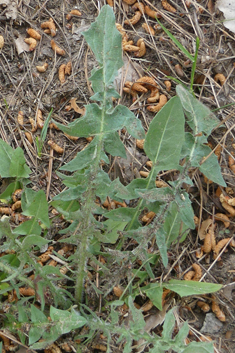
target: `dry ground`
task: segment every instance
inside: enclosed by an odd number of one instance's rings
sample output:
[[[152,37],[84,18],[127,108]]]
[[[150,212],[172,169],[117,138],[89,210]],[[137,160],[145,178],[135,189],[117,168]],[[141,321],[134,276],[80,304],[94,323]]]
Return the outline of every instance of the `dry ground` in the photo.
[[[36,136],[40,135],[40,130],[32,134],[33,142],[28,141],[25,132],[31,132],[29,117],[35,118],[39,108],[45,120],[53,107],[52,117],[59,122],[66,124],[81,116],[80,108],[87,104],[92,93],[88,78],[96,62],[81,34],[96,19],[100,7],[105,4],[105,0],[74,0],[54,1],[26,0],[17,2],[15,7],[0,5],[0,34],[4,36],[5,44],[0,53],[0,126],[1,138],[15,148],[19,146],[24,149],[27,162],[32,171],[31,185],[35,190],[44,189],[50,201],[64,187],[56,175],[58,168],[73,158],[88,142],[83,138],[73,142],[60,131],[50,128],[43,148],[41,158],[38,158],[35,141]],[[172,13],[163,9],[160,0],[147,1],[143,0],[144,4],[159,10],[162,15],[161,21],[189,52],[194,53],[195,38],[200,37],[200,46],[194,86],[197,97],[212,110],[220,108],[214,112],[223,124],[222,129],[215,130],[210,138],[213,149],[220,143],[222,147],[220,162],[224,178],[229,188],[225,191],[233,196],[235,191],[234,174],[228,165],[228,156],[233,154],[234,130],[234,105],[228,105],[235,102],[234,82],[235,78],[235,44],[234,35],[223,26],[223,15],[215,9],[213,0],[191,1],[191,6],[186,6],[190,1],[182,0],[171,1],[171,5],[175,7],[176,12]],[[167,75],[177,78],[188,85],[190,81],[191,67],[186,58],[162,30],[158,29],[154,35],[147,34],[142,27],[143,22],[153,26],[156,21],[146,15],[134,26],[124,25],[124,20],[133,16],[134,10],[121,0],[114,0],[114,10],[117,22],[123,25],[130,38],[136,43],[139,38],[144,38],[147,48],[146,56],[139,58],[135,57],[133,53],[124,53],[125,66],[116,84],[121,96],[120,103],[126,105],[141,119],[146,130],[154,114],[146,110],[146,96],[140,96],[136,102],[132,104],[132,97],[122,92],[125,75],[133,81],[144,75],[152,76],[168,99],[175,95],[175,84],[173,80],[170,92],[166,91],[164,84]],[[213,262],[212,258],[203,258],[200,263],[207,280],[228,286],[216,296],[226,316],[226,322],[217,328],[213,318],[213,328],[206,328],[207,335],[216,340],[216,352],[235,352],[235,343],[234,318],[235,312],[233,291],[235,254],[229,248],[220,261]],[[191,194],[194,203],[195,215],[202,221],[219,212],[226,213],[222,207],[216,194],[217,185],[206,183],[201,175],[196,175]],[[167,279],[177,275],[180,279],[195,260],[195,252],[202,244],[195,231],[190,234],[184,243],[173,248],[169,254],[169,269],[158,269],[159,277],[162,270]],[[137,148],[134,140],[126,140],[128,161],[115,159],[113,177],[119,176],[125,185],[135,177],[133,172],[148,171],[144,165],[146,158],[142,150]],[[194,330],[200,331],[205,321],[205,316],[196,305],[197,298],[192,297],[181,300],[176,296],[175,302],[179,307],[179,314],[182,319],[187,319]],[[66,51],[64,56],[55,55],[50,44],[51,36],[42,32],[41,23],[53,17],[57,30],[55,42]],[[29,51],[27,46],[21,50],[23,40],[28,36],[26,30],[30,27],[36,29],[42,36],[35,50]],[[229,228],[225,229],[222,222],[217,222],[216,236],[218,240],[233,236],[235,221],[231,217]],[[70,76],[66,76],[65,84],[61,84],[58,77],[58,70],[61,64],[65,64],[72,61],[72,71]],[[62,156],[50,148],[47,143],[50,138],[64,148]],[[95,311],[99,310],[95,296],[92,289],[87,302]],[[98,339],[89,345],[86,351],[93,352],[100,352]],[[81,11],[81,16],[74,16],[68,21],[65,16],[76,7]],[[58,223],[49,236],[54,239],[58,239],[58,231],[63,224]],[[39,73],[36,69],[36,65],[42,65],[46,62],[48,66],[46,73]],[[225,83],[215,82],[214,77],[219,72],[226,77]],[[17,117],[20,110],[24,112],[24,124],[20,127]],[[75,111],[70,105],[71,98],[76,98]],[[120,272],[121,277],[112,284],[117,285],[126,274]],[[114,266],[110,281],[119,272]],[[166,180],[174,178],[174,173],[162,177]],[[182,68],[182,73],[174,68],[178,63]],[[123,348],[114,347],[112,351],[119,352]],[[115,299],[114,294],[110,292],[109,297]],[[132,71],[125,72],[132,64]],[[16,40],[22,41],[17,47]]]

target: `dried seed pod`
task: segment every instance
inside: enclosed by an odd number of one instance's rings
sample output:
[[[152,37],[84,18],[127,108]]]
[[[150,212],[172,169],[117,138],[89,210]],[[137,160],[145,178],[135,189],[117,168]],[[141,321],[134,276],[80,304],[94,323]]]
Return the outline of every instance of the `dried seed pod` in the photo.
[[[56,27],[54,22],[52,18],[50,18],[49,21],[44,22],[41,24],[41,28],[43,29],[47,29],[49,30],[52,37],[54,37],[56,34]]]
[[[16,189],[12,195],[12,199],[14,203],[21,199],[22,191],[24,190],[20,189],[17,189],[17,191]]]
[[[134,16],[130,19],[125,20],[124,23],[124,24],[131,25],[135,25],[140,20],[142,15],[140,11],[136,11]]]
[[[184,70],[183,72],[182,68],[180,64],[176,64],[175,66],[175,70],[177,74],[179,77],[183,77],[184,75]]]
[[[162,0],[162,5],[164,9],[170,12],[175,13],[176,11],[177,10],[166,1],[168,0]]]
[[[214,228],[212,225],[208,230],[208,231],[205,237],[204,242],[203,251],[206,253],[210,253],[212,249],[213,251],[215,248],[216,243],[215,239]]]
[[[156,11],[150,9],[150,7],[146,5],[145,8],[145,13],[150,17],[154,19],[159,18],[161,18],[162,17],[160,13]]]
[[[65,153],[64,152],[64,149],[51,140],[49,140],[48,143],[49,146],[58,153],[61,154]]]
[[[127,36],[125,29],[123,28],[121,24],[117,23],[115,24],[117,29],[120,33],[121,33],[122,37]]]
[[[222,148],[222,146],[218,144],[214,151],[214,154],[218,157],[218,161],[220,159]]]
[[[46,262],[50,259],[51,259],[50,255],[51,255],[53,250],[53,246],[49,246],[46,252],[39,256],[39,260],[38,261],[42,262],[40,263],[44,263]]]
[[[146,53],[146,46],[144,41],[141,37],[137,42],[137,46],[139,47],[139,51],[137,52],[135,52],[135,56],[138,57],[143,57]]]
[[[120,298],[123,292],[123,289],[119,286],[115,286],[113,289],[114,295],[118,297],[119,298]]]
[[[144,147],[144,145],[145,139],[139,139],[141,140],[137,139],[136,140],[136,146],[141,149],[145,148]]]
[[[12,211],[16,211],[14,210],[19,209],[21,208],[21,201],[19,200],[15,202],[12,206]]]
[[[223,74],[219,73],[215,75],[214,78],[214,79],[216,82],[220,82],[221,86],[223,86],[226,80],[226,78]]]
[[[123,50],[129,52],[139,52],[140,48],[137,46],[135,46],[131,44],[124,44],[123,46]]]
[[[20,295],[25,296],[34,296],[35,294],[35,290],[32,288],[19,288],[19,291]]]
[[[197,304],[197,306],[201,308],[202,311],[206,313],[210,311],[210,307],[209,304],[208,304],[203,301],[198,301]]]
[[[31,133],[26,131],[25,134],[25,135],[27,139],[31,145],[33,144],[33,140],[32,135]]]
[[[140,171],[139,174],[144,177],[147,178],[149,174],[149,172],[144,171]]]
[[[35,30],[31,28],[30,27],[27,31],[27,32],[29,35],[31,37],[39,41],[40,39],[41,41],[41,37],[40,33]]]
[[[199,224],[199,218],[198,217],[194,215],[194,223],[197,228]]]
[[[88,137],[85,139],[89,142],[91,142],[93,139],[93,137]]]
[[[70,11],[70,14],[77,16],[81,16],[82,15],[80,11],[76,9],[74,9]]]
[[[184,275],[184,280],[188,281],[192,280],[192,279],[195,275],[195,271],[192,271],[192,270],[188,272]]]
[[[137,92],[133,90],[131,90],[131,89],[127,87],[123,87],[123,90],[124,92],[132,95],[132,100],[133,102],[136,101],[137,97]]]
[[[135,83],[128,81],[126,81],[125,84],[125,86],[132,90],[137,91],[143,93],[147,93],[148,90],[140,84],[139,83]]]
[[[213,181],[209,179],[203,174],[204,182],[209,185],[213,183]]]
[[[148,76],[143,76],[139,78],[136,82],[141,84],[142,85],[143,85],[148,89],[152,91],[153,90],[156,88],[160,88],[159,87],[156,82],[152,77]]]
[[[147,107],[148,110],[152,112],[159,112],[162,107],[167,103],[167,97],[164,95],[160,95],[159,102],[158,104],[154,106],[155,105],[151,105]]]
[[[157,33],[160,33],[162,31],[162,27],[158,24],[156,24],[155,23],[154,28]]]
[[[66,64],[65,71],[65,75],[71,75],[72,66],[72,62],[70,61]]]
[[[155,183],[156,187],[159,188],[168,187],[169,185],[165,182],[162,180],[156,180]]]
[[[118,202],[120,201],[113,200],[114,204],[115,204],[115,208],[118,208],[118,206],[125,207],[127,207],[126,203],[124,201],[122,202]]]
[[[41,73],[43,73],[47,70],[48,66],[48,65],[49,64],[45,63],[44,64],[40,66],[36,66],[37,71]]]
[[[2,49],[4,45],[4,38],[1,34],[0,36],[0,49]]]
[[[203,255],[203,247],[200,248],[195,251],[195,255],[197,259],[200,259]]]
[[[148,300],[145,304],[140,307],[142,308],[140,308],[142,312],[146,312],[150,310],[153,306],[153,302],[150,300]]]
[[[228,216],[227,216],[224,214],[220,213],[216,213],[215,216],[215,220],[220,221],[224,223],[225,228],[228,228],[230,224],[230,222]]]
[[[228,164],[233,173],[235,173],[235,161],[233,156],[229,155],[228,160]]]
[[[17,118],[18,124],[22,127],[24,124],[24,115],[23,111],[19,111],[18,114]]]
[[[225,314],[223,312],[220,308],[218,304],[217,304],[215,300],[213,300],[212,303],[212,310],[216,316],[220,321],[225,322],[226,320]]]
[[[151,26],[146,23],[144,23],[143,25],[142,23],[142,28],[149,34],[154,36],[155,35],[155,31],[152,26]]]
[[[80,138],[78,137],[69,135],[65,133],[63,134],[68,138],[73,141],[76,141]]]
[[[140,2],[136,2],[132,7],[133,10],[137,10],[138,9],[141,13],[143,15],[145,11],[145,7],[144,4]]]
[[[132,5],[137,1],[135,0],[123,0],[126,4],[131,5]]]
[[[31,38],[26,38],[24,39],[25,43],[29,44],[29,50],[32,51],[36,48],[37,44],[37,42],[34,38],[30,37]]]
[[[199,281],[201,279],[202,275],[202,270],[200,266],[196,263],[195,262],[192,266],[192,267],[195,272],[195,274],[192,279],[194,281]]]
[[[228,198],[226,201],[229,205],[234,206],[235,206],[235,198],[234,197],[232,198]]]
[[[145,215],[142,217],[141,221],[144,223],[150,223],[155,216],[157,214],[151,211],[149,212]]]
[[[113,0],[106,0],[107,4],[112,7],[113,7],[114,3],[113,5]]]
[[[36,117],[37,125],[38,128],[42,129],[44,125],[44,123],[42,115],[42,111],[39,109],[38,109]]]
[[[51,40],[51,46],[53,50],[54,51],[59,55],[63,56],[65,55],[65,51],[62,49],[56,44],[54,40]]]
[[[1,214],[10,215],[12,213],[12,209],[9,207],[0,207],[0,212]]]
[[[31,132],[36,132],[37,130],[37,124],[36,124],[34,119],[30,117],[29,116],[29,121],[31,125],[32,129],[31,127]]]
[[[229,203],[225,202],[222,202],[221,204],[224,209],[229,212],[230,216],[235,217],[235,209],[231,206],[227,204]]]
[[[166,91],[169,92],[170,92],[171,88],[171,82],[167,80],[165,81],[164,82],[164,83],[166,87]]]
[[[224,246],[229,242],[231,238],[227,238],[220,240],[215,247],[214,252],[214,259],[217,258],[217,257]]]
[[[66,66],[67,65],[64,64],[60,65],[60,66],[58,70],[58,76],[61,83],[61,84],[65,83],[65,70]]]
[[[160,98],[159,88],[158,90],[157,88],[153,91],[152,92],[150,96],[147,100],[148,103],[156,103]]]

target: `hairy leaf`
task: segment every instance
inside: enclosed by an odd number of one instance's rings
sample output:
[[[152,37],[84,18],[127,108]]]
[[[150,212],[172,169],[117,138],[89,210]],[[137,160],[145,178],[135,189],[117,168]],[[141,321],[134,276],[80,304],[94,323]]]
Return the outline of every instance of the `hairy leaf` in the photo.
[[[0,161],[1,159],[0,168],[0,174],[2,178],[12,177],[11,176],[11,174],[9,170],[10,168],[12,156],[14,151],[10,145],[9,145],[1,139],[0,140]]]
[[[27,216],[34,216],[35,218],[41,220],[49,229],[50,223],[48,215],[48,204],[47,202],[45,193],[41,190],[37,192],[31,189],[25,189],[25,190],[22,195],[22,206],[23,214]]]
[[[24,157],[24,153],[22,149],[19,147],[18,147],[13,151],[11,161],[9,168],[9,173],[11,177],[24,178],[28,178],[31,171],[29,167],[27,165]]]
[[[187,121],[192,130],[195,135],[203,132],[207,135],[211,134],[212,129],[216,127],[219,121],[211,111],[191,94],[190,92],[181,85],[177,85],[176,90],[177,94],[179,97],[184,110],[187,117]]]
[[[222,285],[211,283],[201,282],[191,281],[175,280],[173,279],[168,282],[170,283],[164,283],[164,287],[173,291],[177,293],[182,297],[192,295],[198,295],[202,294],[213,293],[221,289]]]
[[[156,171],[156,173],[162,170],[177,168],[179,161],[180,157],[180,153],[184,140],[184,115],[180,101],[178,97],[173,97],[157,114],[149,125],[149,129],[145,139],[144,148],[146,154],[150,159],[153,163],[153,167]]]

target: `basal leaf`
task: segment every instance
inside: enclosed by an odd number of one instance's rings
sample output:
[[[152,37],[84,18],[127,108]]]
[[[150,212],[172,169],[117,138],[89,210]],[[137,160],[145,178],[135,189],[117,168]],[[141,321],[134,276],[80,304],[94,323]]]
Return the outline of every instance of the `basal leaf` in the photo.
[[[32,234],[25,237],[22,243],[22,249],[26,250],[30,250],[32,246],[37,246],[41,247],[49,243],[49,241],[38,235],[34,235]]]
[[[82,317],[79,313],[72,308],[70,312],[66,310],[61,310],[56,308],[52,306],[50,306],[50,315],[51,319],[59,325],[61,332],[61,334],[64,334],[81,327],[85,325],[87,322],[86,318]]]
[[[187,227],[183,224],[181,216],[181,214],[179,213],[177,204],[175,202],[171,202],[167,212],[166,213],[163,227],[158,230],[156,234],[156,237],[163,231],[166,236],[166,243],[167,247],[169,247],[173,241],[174,242],[178,237],[180,237]]]
[[[194,217],[194,213],[190,199],[188,193],[182,191],[179,195],[177,192],[177,195],[175,197],[175,201],[178,207],[178,210],[181,218],[184,224],[191,229],[193,229],[195,228]]]
[[[162,336],[163,340],[168,341],[170,340],[175,326],[175,317],[173,313],[174,312],[174,308],[170,310],[169,310],[166,315],[163,327]]]
[[[34,323],[48,323],[48,319],[47,318],[42,311],[37,308],[33,305],[31,305],[31,321]]]
[[[37,192],[30,190],[26,189],[24,193],[22,194],[22,198],[25,197],[26,201],[25,203],[24,201],[24,207],[22,204],[23,213],[24,215],[29,216],[33,216],[37,219],[41,220],[48,228],[50,227],[50,223],[48,215],[48,204],[46,198],[46,196],[42,189]],[[29,197],[27,201],[27,196]]]
[[[158,283],[150,283],[150,284],[144,287],[141,287],[141,291],[145,293],[146,295],[161,312],[162,308],[162,302],[163,286]]]
[[[192,342],[188,344],[182,352],[183,353],[213,353],[215,352],[213,344],[213,342]]]
[[[104,140],[104,147],[105,151],[113,156],[118,156],[124,158],[126,158],[126,153],[125,148],[123,144],[120,139],[119,135],[116,131],[112,133],[110,133],[105,135]]]
[[[60,168],[60,170],[63,170],[72,172],[83,169],[86,167],[91,165],[92,161],[94,161],[97,156],[96,152],[97,148],[98,137],[95,137],[89,145],[84,149],[80,152],[79,152],[75,158],[65,165]],[[105,163],[109,164],[109,160],[105,153],[101,153],[100,159],[102,159]]]
[[[221,289],[222,285],[212,283],[200,282],[193,281],[175,280],[173,279],[168,282],[170,283],[164,283],[164,287],[173,291],[179,294],[181,297],[193,295],[198,295],[202,294],[213,293]]]
[[[53,200],[70,201],[78,199],[84,192],[86,190],[86,186],[78,185],[79,186],[72,188],[71,186],[69,189],[65,190],[56,196],[55,196]]]
[[[225,187],[227,186],[225,182],[221,173],[221,170],[220,165],[219,165],[217,156],[213,153],[205,162],[200,165],[199,170],[210,180],[220,185]]]
[[[211,134],[212,129],[216,127],[219,121],[211,111],[191,94],[190,92],[181,85],[177,85],[176,90],[177,94],[179,97],[184,110],[187,117],[187,122],[193,131],[194,134],[196,135],[203,132],[207,135]]]
[[[12,156],[14,151],[13,148],[1,139],[0,140],[0,162],[1,160],[0,167],[0,174],[2,178],[6,178],[11,177],[11,175],[9,171],[11,163]]]
[[[13,151],[11,161],[9,168],[9,173],[11,177],[24,178],[28,178],[31,171],[29,167],[27,165],[25,159],[23,150],[19,147],[18,147]]]
[[[127,220],[126,222],[114,221],[110,219],[109,219],[103,223],[105,227],[105,231],[98,239],[104,243],[108,243],[115,244],[120,234],[119,233],[119,232],[124,230],[124,229],[127,224]]]
[[[7,186],[7,187],[2,193],[1,195],[0,193],[0,199],[9,200],[7,201],[11,200],[13,192],[16,190],[21,188],[21,183],[19,181],[15,181],[11,183]]]
[[[218,184],[222,186],[226,186],[221,173],[221,169],[219,164],[217,156],[213,153],[211,155],[211,150],[210,147],[202,143],[205,140],[200,137],[195,137],[190,133],[185,133],[185,142],[182,149],[181,156],[182,158],[186,157],[189,161],[193,167],[199,167],[200,171],[209,179]],[[203,161],[210,153],[210,157],[204,162]]]
[[[179,162],[181,149],[184,141],[184,114],[178,97],[173,97],[157,114],[149,125],[149,129],[145,139],[144,148],[146,154],[150,159],[153,163],[153,167],[157,170],[155,171],[166,170],[173,168],[177,168]]]
[[[43,333],[43,330],[38,328],[39,327],[32,326],[29,331],[29,345],[31,345],[36,342],[40,339]]]
[[[13,233],[21,235],[28,235],[32,234],[39,235],[41,234],[42,229],[39,225],[37,220],[36,220],[34,216],[33,218],[29,220],[24,222],[18,226],[13,230]]]
[[[167,247],[166,241],[167,237],[167,236],[162,229],[160,231],[156,233],[156,242],[161,256],[162,260],[164,266],[167,267],[168,262]]]

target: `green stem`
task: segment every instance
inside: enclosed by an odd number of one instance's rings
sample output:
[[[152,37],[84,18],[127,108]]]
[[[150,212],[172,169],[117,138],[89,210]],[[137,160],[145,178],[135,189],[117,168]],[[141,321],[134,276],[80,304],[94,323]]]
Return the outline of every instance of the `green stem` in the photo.
[[[100,160],[103,147],[103,136],[104,122],[106,107],[106,94],[104,97],[102,112],[102,118],[101,131],[95,154],[92,159],[94,161],[94,165],[92,166],[88,185],[88,190],[84,197],[85,201],[84,205],[81,209],[81,212],[83,219],[79,224],[74,233],[75,235],[78,230],[80,235],[77,236],[77,250],[75,254],[75,258],[77,263],[76,270],[75,297],[75,300],[78,306],[79,307],[82,302],[83,289],[84,281],[86,274],[86,268],[88,257],[87,250],[89,243],[89,238],[91,235],[91,229],[90,231],[91,224],[91,220],[90,216],[92,207],[96,196],[96,191],[94,185],[94,179],[95,181],[98,173]]]

